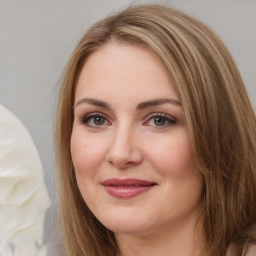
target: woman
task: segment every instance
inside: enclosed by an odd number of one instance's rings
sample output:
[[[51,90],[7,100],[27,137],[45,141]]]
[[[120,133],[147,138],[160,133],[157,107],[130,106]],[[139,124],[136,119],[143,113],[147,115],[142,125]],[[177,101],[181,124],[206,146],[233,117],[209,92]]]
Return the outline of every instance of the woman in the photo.
[[[253,255],[255,236],[253,225],[256,221],[256,184],[255,180],[256,162],[256,120],[243,83],[232,57],[215,34],[200,22],[176,10],[156,5],[145,5],[130,8],[98,22],[88,30],[76,48],[67,66],[59,98],[56,128],[56,155],[57,159],[60,219],[67,255],[205,255]]]

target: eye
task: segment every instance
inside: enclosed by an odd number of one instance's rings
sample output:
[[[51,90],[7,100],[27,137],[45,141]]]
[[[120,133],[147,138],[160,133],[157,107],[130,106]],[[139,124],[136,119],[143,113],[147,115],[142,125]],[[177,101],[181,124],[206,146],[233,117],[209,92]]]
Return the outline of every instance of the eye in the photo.
[[[147,121],[143,124],[147,126],[152,126],[157,128],[160,129],[166,128],[172,125],[176,124],[176,122],[177,122],[175,118],[165,114],[161,113],[152,113],[154,114],[150,114],[147,118]]]
[[[110,123],[107,119],[105,115],[97,112],[98,113],[91,113],[84,116],[80,119],[80,122],[86,126],[94,128],[103,127],[101,126],[109,125]]]

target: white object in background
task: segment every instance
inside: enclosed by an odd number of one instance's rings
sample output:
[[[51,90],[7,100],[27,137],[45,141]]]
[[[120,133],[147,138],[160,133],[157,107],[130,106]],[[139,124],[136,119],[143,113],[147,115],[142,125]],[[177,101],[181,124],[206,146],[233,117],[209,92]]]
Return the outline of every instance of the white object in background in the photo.
[[[50,207],[50,202],[43,178],[43,172],[41,162],[36,148],[27,130],[19,120],[9,111],[0,104],[0,256],[43,256],[47,255],[46,247],[43,243],[43,231],[44,219],[46,211]]]

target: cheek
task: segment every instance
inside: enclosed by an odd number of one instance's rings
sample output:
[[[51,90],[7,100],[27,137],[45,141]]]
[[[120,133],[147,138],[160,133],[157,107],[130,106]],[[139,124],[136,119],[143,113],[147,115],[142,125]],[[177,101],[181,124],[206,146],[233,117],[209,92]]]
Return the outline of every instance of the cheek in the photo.
[[[74,130],[71,137],[71,155],[73,163],[75,170],[76,173],[85,173],[83,174],[87,175],[90,173],[95,171],[97,166],[99,166],[102,162],[104,158],[105,151],[104,146],[102,142],[99,138],[95,138],[95,136],[88,136],[82,132],[80,132],[76,130]]]
[[[102,161],[101,159],[102,153],[100,153],[102,149],[95,144],[95,140],[93,140],[82,131],[82,132],[77,129],[74,129],[71,137],[71,141],[70,145],[71,149],[71,155],[75,172],[76,180],[80,191],[83,198],[87,205],[94,205],[95,191],[95,187],[96,177]]]
[[[191,213],[201,205],[201,198],[203,186],[203,182],[200,174],[194,160],[192,150],[189,139],[183,134],[180,138],[176,137],[162,143],[155,152],[155,154],[151,154],[152,165],[154,165],[154,169],[159,173],[162,180],[162,184],[164,184],[163,189],[158,197],[167,204],[165,206],[167,216],[184,216]]]
[[[151,143],[147,145],[147,154],[150,155],[147,159],[151,159],[151,164],[155,165],[155,169],[162,173],[165,177],[170,175],[175,176],[182,178],[181,176],[186,176],[190,173],[197,169],[193,157],[192,150],[189,139],[187,133],[183,133],[175,134],[175,136],[171,136],[167,137],[162,140],[158,141],[158,143]]]

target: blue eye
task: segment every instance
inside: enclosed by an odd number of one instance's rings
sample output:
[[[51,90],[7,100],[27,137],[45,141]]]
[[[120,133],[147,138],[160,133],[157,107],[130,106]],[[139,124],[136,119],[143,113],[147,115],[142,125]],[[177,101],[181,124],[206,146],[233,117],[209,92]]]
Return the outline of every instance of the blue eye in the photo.
[[[158,114],[152,114],[148,116],[147,121],[143,124],[147,126],[152,126],[158,128],[158,129],[165,128],[166,128],[172,125],[176,124],[176,122],[177,122],[175,118],[165,114],[161,113],[156,113]]]
[[[100,127],[108,124],[108,122],[105,116],[101,113],[91,113],[81,118],[80,121],[83,124],[90,127]]]

